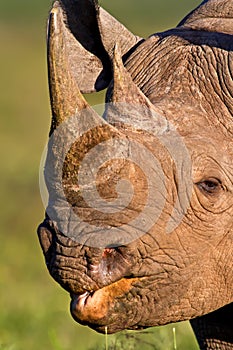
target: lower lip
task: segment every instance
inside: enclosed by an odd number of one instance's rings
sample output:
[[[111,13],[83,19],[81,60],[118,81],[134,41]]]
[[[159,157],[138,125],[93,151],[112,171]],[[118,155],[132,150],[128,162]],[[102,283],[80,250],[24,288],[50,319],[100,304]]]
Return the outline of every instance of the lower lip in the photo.
[[[106,318],[110,317],[116,301],[118,298],[122,298],[132,288],[132,284],[138,281],[140,278],[136,278],[126,279],[124,278],[112,284],[97,290],[93,292],[86,292],[82,294],[71,294],[71,313],[76,321],[83,324],[92,323],[98,324],[98,323],[106,321]]]
[[[86,292],[80,295],[71,295],[72,301],[72,305],[75,305],[76,308],[80,309],[84,308],[87,304],[88,298],[92,296],[91,295],[89,292]]]
[[[76,294],[71,295],[72,300],[70,306],[71,313],[76,321],[82,324],[89,324],[98,323],[105,318],[108,312],[109,303],[110,299],[108,295],[105,290],[101,289],[94,292],[86,292],[80,295],[74,295]]]

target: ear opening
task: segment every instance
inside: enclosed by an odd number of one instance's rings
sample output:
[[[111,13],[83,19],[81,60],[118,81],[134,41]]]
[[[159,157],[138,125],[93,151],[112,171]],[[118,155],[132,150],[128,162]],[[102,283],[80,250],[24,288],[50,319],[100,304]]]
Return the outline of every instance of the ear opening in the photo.
[[[120,23],[103,9],[99,7],[97,0],[59,0],[54,3],[53,7],[61,7],[64,25],[63,27],[68,56],[69,66],[72,74],[79,88],[82,93],[90,93],[103,90],[108,86],[112,78],[112,66],[111,61],[113,49],[117,40],[123,56],[142,39],[136,36],[129,31]]]

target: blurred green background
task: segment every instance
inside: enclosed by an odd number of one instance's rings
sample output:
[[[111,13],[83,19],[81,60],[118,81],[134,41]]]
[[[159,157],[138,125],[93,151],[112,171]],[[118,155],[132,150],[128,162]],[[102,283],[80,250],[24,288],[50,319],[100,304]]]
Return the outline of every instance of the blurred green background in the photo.
[[[44,212],[40,197],[38,181],[38,173],[41,154],[47,139],[50,122],[50,115],[46,66],[46,22],[51,0],[0,0],[0,44],[1,49],[0,60],[0,104],[1,122],[0,135],[1,145],[0,149],[2,162],[0,177],[1,202],[0,255],[0,350],[86,350],[104,347],[105,341],[104,337],[85,327],[80,326],[74,322],[69,314],[69,296],[48,275],[36,235],[37,226],[43,218]],[[144,36],[174,26],[189,11],[200,2],[196,0],[143,0],[122,0],[112,1],[102,0],[101,4],[138,35]],[[172,326],[156,328],[149,336],[156,349],[174,349]],[[176,325],[177,350],[198,349],[188,323]],[[136,345],[131,345],[128,334],[125,339],[126,349],[136,349]],[[144,334],[136,336],[144,338]],[[137,337],[135,343],[140,344]]]

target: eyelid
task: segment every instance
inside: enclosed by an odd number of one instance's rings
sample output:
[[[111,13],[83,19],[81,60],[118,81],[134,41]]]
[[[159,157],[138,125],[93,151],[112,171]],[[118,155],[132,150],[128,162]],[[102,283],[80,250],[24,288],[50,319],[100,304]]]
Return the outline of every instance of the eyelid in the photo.
[[[198,184],[199,184],[207,182],[212,182],[216,184],[217,186],[218,184],[222,185],[222,181],[219,179],[215,177],[211,177],[207,178],[204,178],[201,180],[195,183]]]

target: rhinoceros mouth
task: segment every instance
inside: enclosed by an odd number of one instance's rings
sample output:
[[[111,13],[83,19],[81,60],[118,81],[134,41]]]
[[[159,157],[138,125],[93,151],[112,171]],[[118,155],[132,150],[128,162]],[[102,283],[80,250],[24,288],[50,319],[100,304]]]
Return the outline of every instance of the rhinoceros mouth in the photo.
[[[101,332],[105,331],[104,330],[104,326],[112,323],[117,314],[124,311],[124,304],[120,299],[125,299],[135,283],[140,279],[138,278],[122,278],[122,279],[109,285],[97,290],[93,292],[89,292],[87,291],[82,294],[71,294],[71,302],[70,309],[72,317],[78,322],[82,324],[90,326]]]
[[[71,297],[71,313],[74,318],[80,322],[81,320],[81,323],[85,323],[97,321],[102,318],[103,318],[105,313],[104,312],[103,307],[99,308],[98,302],[102,296],[103,292],[102,289],[100,289],[94,292],[85,292],[82,294],[72,294]]]

